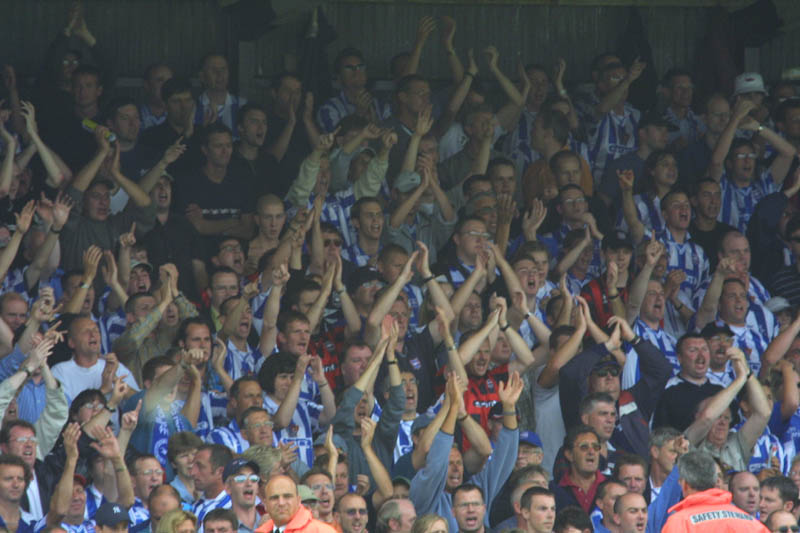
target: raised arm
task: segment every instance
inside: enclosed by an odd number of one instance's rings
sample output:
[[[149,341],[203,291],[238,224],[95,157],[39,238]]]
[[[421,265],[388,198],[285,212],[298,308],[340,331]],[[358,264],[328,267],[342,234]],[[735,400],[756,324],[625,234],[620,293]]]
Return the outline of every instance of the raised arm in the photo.
[[[92,244],[83,254],[83,273],[79,287],[74,292],[72,296],[63,306],[62,312],[75,314],[79,313],[87,294],[88,290],[91,286],[96,276],[99,263],[102,256],[102,249]]]
[[[379,340],[381,324],[384,316],[388,314],[392,305],[396,300],[403,288],[412,278],[413,274],[412,267],[420,252],[414,251],[409,257],[396,280],[377,298],[368,316],[364,334],[364,340],[372,347],[376,346]]]
[[[357,309],[346,289],[342,279],[342,259],[340,255],[336,255],[335,273],[333,283],[333,289],[339,296],[342,312],[346,323],[345,328],[345,338],[348,339],[355,337],[361,330],[361,318]]]
[[[627,319],[629,323],[633,323],[638,317],[643,300],[647,290],[647,286],[652,276],[653,270],[661,257],[665,251],[664,245],[655,239],[655,233],[653,233],[649,242],[646,248],[646,262],[631,284],[627,305]]]
[[[797,153],[796,148],[785,138],[774,131],[759,123],[748,115],[740,124],[741,129],[752,131],[767,142],[777,153],[769,169],[774,183],[779,188],[787,176],[788,172]]]
[[[14,213],[16,221],[16,228],[9,242],[0,254],[0,282],[5,278],[16,256],[23,237],[30,228],[35,210],[35,202],[32,200],[25,205],[20,213]]]
[[[120,447],[118,441],[110,427],[96,428],[91,436],[97,440],[91,444],[92,448],[97,451],[99,455],[113,466],[116,477],[116,484],[118,491],[117,503],[127,507],[132,506],[135,502],[135,497],[131,478],[125,463],[123,450]]]
[[[760,376],[766,378],[769,374],[770,369],[775,365],[781,362],[795,339],[800,335],[800,315],[798,315],[790,324],[783,328],[779,334],[771,341],[764,352],[761,357],[762,367],[761,366]]]
[[[67,179],[71,177],[71,172],[64,165],[60,163],[58,156],[43,142],[38,133],[38,129],[35,114],[35,109],[32,103],[28,102],[21,102],[21,113],[26,125],[26,132],[32,144],[35,146],[41,161],[47,173],[46,183],[50,186],[56,188],[60,187]]]
[[[360,442],[370,473],[376,484],[376,491],[373,492],[372,497],[373,507],[377,509],[386,501],[392,497],[393,493],[393,487],[389,474],[372,447],[373,440],[377,423],[369,417],[366,416],[361,419],[361,427]]]
[[[71,423],[65,429],[63,433],[63,444],[66,457],[63,467],[63,471],[61,476],[53,491],[53,495],[47,515],[47,526],[58,526],[68,512],[73,496],[73,482],[79,453],[77,443],[81,435],[81,429],[79,423]]]
[[[647,65],[637,57],[629,69],[626,77],[615,86],[610,92],[605,95],[597,105],[595,109],[596,118],[603,116],[623,102],[627,95],[630,87],[641,75]]]
[[[319,416],[319,424],[323,427],[333,420],[336,413],[336,408],[334,395],[325,375],[321,358],[318,356],[311,356],[310,360],[311,376],[319,388],[321,401],[323,408]]]
[[[739,435],[741,439],[743,450],[753,450],[754,447],[766,428],[771,414],[771,404],[764,391],[764,388],[756,376],[750,373],[746,381],[745,388],[748,402],[751,406],[752,412],[745,422],[739,429]]]
[[[174,143],[167,147],[162,157],[139,181],[138,185],[145,193],[149,194],[164,174],[167,168],[179,158],[186,151],[187,147],[183,142],[183,136],[180,136]]]
[[[33,260],[24,275],[26,287],[30,289],[43,277],[49,277],[57,268],[60,255],[59,240],[59,235],[68,219],[73,202],[69,196],[59,193],[54,203],[42,196],[39,207],[40,217],[44,209],[50,208],[51,218],[47,235],[34,256]],[[50,264],[53,253],[57,254],[54,265]]]
[[[498,318],[498,323],[499,329],[503,334],[511,347],[513,356],[509,364],[509,371],[524,372],[536,362],[534,356],[526,341],[522,338],[516,329],[512,328],[507,319],[507,303],[505,298],[497,297],[493,299],[500,310],[500,314]],[[547,340],[543,340],[542,343],[547,344]]]
[[[415,44],[412,50],[407,64],[405,68],[402,72],[402,76],[404,76],[417,73],[422,52],[426,42],[431,33],[436,30],[436,21],[432,16],[426,15],[421,18],[417,28]]]
[[[433,106],[429,106],[420,111],[417,117],[415,129],[410,138],[403,161],[401,172],[413,172],[416,168],[419,145],[422,139],[431,129],[433,125],[433,120],[431,116]]]
[[[5,149],[2,163],[0,166],[0,197],[4,197],[8,196],[14,172],[13,171],[14,159],[17,145],[16,138],[8,132],[5,126],[5,121],[8,117],[0,114],[0,133]]]
[[[105,126],[98,126],[95,130],[94,135],[97,146],[97,151],[90,161],[78,172],[71,184],[72,187],[80,192],[85,192],[88,187],[95,177],[101,166],[111,151],[111,147],[109,142],[106,137],[110,132]]]
[[[389,223],[391,227],[396,229],[403,225],[409,214],[430,185],[431,177],[430,173],[423,173],[421,176],[421,181],[419,186],[404,200],[397,206],[390,216]]]
[[[322,279],[321,290],[320,294],[310,307],[307,316],[311,330],[314,331],[322,318],[322,315],[325,307],[331,294],[333,281],[336,272],[334,271],[336,270],[334,265],[329,265]]]
[[[558,384],[559,373],[560,369],[577,355],[583,341],[587,328],[586,314],[588,309],[588,305],[583,298],[578,297],[580,302],[582,299],[581,307],[578,313],[575,331],[567,340],[549,359],[545,367],[540,374],[537,381],[538,385],[546,389],[552,388]]]
[[[285,398],[281,403],[276,413],[272,418],[274,425],[274,429],[278,430],[288,426],[291,422],[291,420],[296,409],[302,384],[305,378],[305,374],[311,358],[310,354],[303,354],[298,357],[293,377]]]
[[[454,43],[454,38],[457,26],[456,21],[451,17],[446,15],[441,17],[442,24],[441,31],[441,44],[447,56],[447,60],[453,82],[458,83],[464,76],[464,70],[460,60],[455,50]]]
[[[723,258],[720,261],[708,287],[699,308],[696,313],[695,326],[699,331],[706,325],[716,319],[720,297],[725,279],[737,275],[737,267],[733,258]]]
[[[622,209],[624,219],[630,229],[630,233],[634,243],[638,244],[643,240],[645,232],[645,227],[638,215],[633,196],[633,189],[635,176],[632,170],[628,169],[627,170],[617,171],[617,174],[622,195]]]
[[[725,388],[714,394],[699,413],[692,424],[684,431],[684,435],[693,446],[698,446],[706,437],[716,419],[726,410],[747,382],[749,370],[744,354],[739,348],[732,347],[726,350],[736,375],[735,379]]]
[[[739,125],[749,114],[755,108],[755,104],[749,100],[741,99],[736,104],[731,115],[730,120],[718,139],[717,143],[713,150],[708,171],[708,175],[715,181],[719,181],[725,170],[724,163],[729,151]]]

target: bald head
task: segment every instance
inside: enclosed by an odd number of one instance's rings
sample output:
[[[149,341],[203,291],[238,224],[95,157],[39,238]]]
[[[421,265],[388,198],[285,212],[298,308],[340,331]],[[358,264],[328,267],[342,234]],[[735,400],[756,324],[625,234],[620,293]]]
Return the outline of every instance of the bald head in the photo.
[[[296,484],[289,476],[279,475],[270,479],[266,486],[265,492],[266,498],[266,508],[268,513],[273,520],[276,527],[282,526],[289,522],[297,511],[300,505],[300,501]]]
[[[769,514],[765,522],[766,527],[771,531],[776,531],[781,527],[789,527],[798,525],[797,521],[792,513],[784,510],[778,510]]]

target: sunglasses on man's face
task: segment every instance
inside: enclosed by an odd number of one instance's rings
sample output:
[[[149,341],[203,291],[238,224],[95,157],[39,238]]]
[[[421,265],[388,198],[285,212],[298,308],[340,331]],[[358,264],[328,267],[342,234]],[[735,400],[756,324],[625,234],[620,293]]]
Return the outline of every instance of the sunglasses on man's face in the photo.
[[[616,377],[620,375],[620,367],[608,367],[598,370],[594,371],[593,374],[599,377],[604,378],[608,376]]]
[[[800,530],[800,526],[796,525],[793,525],[789,526],[781,526],[775,529],[774,531],[780,533],[789,533],[790,531],[793,533],[798,533]]]

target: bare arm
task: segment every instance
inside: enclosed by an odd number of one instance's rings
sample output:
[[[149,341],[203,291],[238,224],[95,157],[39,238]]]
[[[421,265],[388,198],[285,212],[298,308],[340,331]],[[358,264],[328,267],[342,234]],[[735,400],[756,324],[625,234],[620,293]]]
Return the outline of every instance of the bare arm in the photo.
[[[587,329],[587,322],[585,316],[587,306],[585,300],[581,303],[581,309],[578,315],[578,320],[575,331],[568,339],[550,358],[539,376],[537,382],[540,387],[547,389],[552,388],[558,384],[559,374],[560,369],[570,361],[578,353]],[[583,300],[580,296],[578,300]]]
[[[102,126],[98,126],[94,131],[95,140],[98,146],[97,151],[90,161],[79,171],[71,185],[72,187],[81,192],[85,192],[89,185],[93,180],[108,155],[111,151],[111,147],[105,136],[109,133],[108,129]]]
[[[67,178],[71,177],[71,173],[49,147],[43,142],[38,133],[38,129],[35,118],[35,110],[33,105],[29,102],[22,102],[21,107],[21,112],[26,124],[26,131],[33,145],[35,146],[44,167],[47,173],[47,178],[46,183],[52,187],[58,188]]]
[[[379,459],[372,446],[372,441],[377,423],[370,418],[365,416],[361,420],[361,431],[360,444],[370,472],[376,484],[376,490],[372,495],[372,502],[375,509],[379,508],[381,504],[391,498],[393,494],[393,486],[388,472]]]
[[[642,62],[637,58],[631,66],[626,77],[615,87],[609,93],[604,96],[598,104],[595,111],[597,118],[609,112],[623,102],[627,95],[631,84],[638,79],[645,68],[647,64]]]
[[[281,403],[279,409],[272,418],[275,430],[281,429],[289,425],[296,409],[302,384],[305,378],[306,368],[308,367],[311,356],[307,354],[303,354],[298,357],[293,378],[285,398]]]
[[[404,266],[400,274],[393,284],[388,287],[375,302],[368,316],[364,334],[364,340],[371,346],[376,346],[380,336],[380,329],[383,317],[387,315],[392,305],[396,300],[404,286],[410,281],[413,274],[412,270],[412,266],[420,252],[415,251],[411,255]]]
[[[423,16],[419,22],[415,43],[410,55],[407,65],[402,74],[404,76],[417,73],[422,52],[429,36],[436,28],[436,23],[434,18],[430,16]]]
[[[642,302],[647,291],[647,287],[652,275],[653,270],[661,256],[665,251],[664,246],[655,239],[654,232],[646,249],[646,261],[641,270],[631,284],[627,305],[627,319],[629,323],[633,323],[639,314]]]
[[[720,136],[712,153],[711,159],[708,171],[709,176],[716,181],[719,181],[724,171],[724,163],[729,151],[739,125],[741,121],[745,119],[755,106],[750,100],[739,100],[733,110],[730,121]]]

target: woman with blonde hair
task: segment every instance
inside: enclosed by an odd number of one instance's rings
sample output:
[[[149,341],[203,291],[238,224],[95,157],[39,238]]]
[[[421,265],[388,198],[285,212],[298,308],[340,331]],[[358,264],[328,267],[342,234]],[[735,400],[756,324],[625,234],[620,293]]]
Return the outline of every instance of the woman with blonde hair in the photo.
[[[164,514],[159,522],[155,533],[195,533],[197,530],[197,519],[195,515],[190,512],[179,509],[175,509]]]
[[[448,521],[436,514],[426,514],[416,518],[414,525],[412,527],[411,533],[449,533]]]

